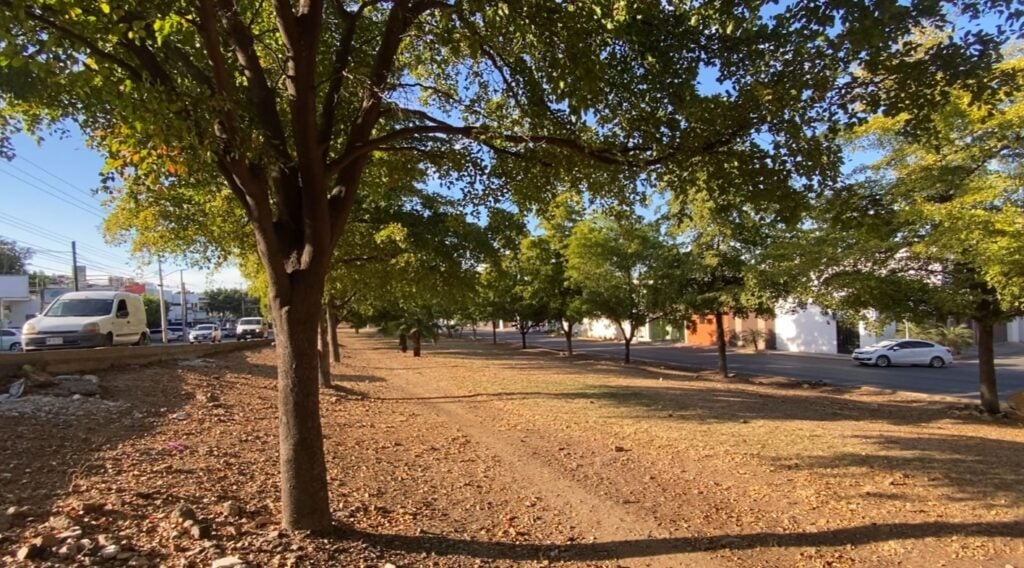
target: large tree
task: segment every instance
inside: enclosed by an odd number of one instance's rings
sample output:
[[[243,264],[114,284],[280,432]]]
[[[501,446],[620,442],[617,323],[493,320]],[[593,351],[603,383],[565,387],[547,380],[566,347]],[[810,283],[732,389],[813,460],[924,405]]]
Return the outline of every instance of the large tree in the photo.
[[[990,63],[999,38],[990,33],[964,33],[925,49],[925,65],[907,65],[901,55],[919,50],[909,33],[921,24],[1008,14],[1019,24],[1019,11],[1014,0],[890,3],[797,1],[778,8],[761,2],[695,3],[533,0],[496,4],[479,0],[299,1],[193,0],[103,2],[0,0],[0,126],[7,133],[73,121],[107,157],[107,171],[117,200],[172,203],[163,222],[195,226],[188,210],[233,199],[230,218],[204,228],[253,244],[267,276],[270,308],[277,328],[283,518],[289,528],[326,530],[331,523],[318,405],[316,336],[324,284],[335,245],[344,232],[364,178],[374,173],[376,156],[392,152],[433,166],[436,178],[524,195],[558,169],[581,181],[598,180],[596,187],[618,187],[615,165],[654,166],[671,158],[698,161],[749,140],[767,141],[799,176],[814,176],[830,158],[829,125],[883,106],[895,113],[937,99],[932,78],[953,82]],[[893,76],[896,89],[878,89],[872,78]],[[523,169],[514,165],[523,157],[546,167]],[[575,155],[592,159],[595,165],[582,168]],[[9,138],[2,139],[0,151],[10,152]],[[242,224],[250,225],[250,235],[238,236]]]

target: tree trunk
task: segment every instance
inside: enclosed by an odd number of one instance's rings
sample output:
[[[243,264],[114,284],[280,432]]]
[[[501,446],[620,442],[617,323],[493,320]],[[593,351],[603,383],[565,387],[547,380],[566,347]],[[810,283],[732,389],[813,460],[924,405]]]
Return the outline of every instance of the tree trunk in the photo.
[[[329,388],[332,384],[331,371],[331,364],[327,309],[325,308],[319,320],[318,362],[319,372],[319,381],[321,387]]]
[[[283,304],[271,293],[276,332],[276,346],[278,358],[278,392],[282,513],[282,524],[290,530],[304,530],[322,533],[331,530],[331,518],[319,406],[318,369],[319,363],[317,340],[320,317],[322,289],[311,283],[316,278],[310,278],[306,286],[295,285],[289,304]]]
[[[522,349],[527,349],[527,339],[526,339],[529,329],[525,330],[525,331],[521,329],[520,331],[522,344]]]
[[[492,320],[492,344],[497,344],[497,338],[496,329],[497,324],[496,320]]]
[[[722,378],[728,378],[727,354],[726,347],[725,333],[723,321],[723,314],[721,310],[715,311],[715,318],[718,359],[718,371]]]
[[[413,357],[421,357],[421,333],[419,329],[415,329],[410,333],[413,344]]]
[[[572,329],[570,326],[567,331],[564,332],[566,341],[567,351],[567,355],[572,356],[573,354],[572,333]]]
[[[408,338],[406,332],[399,332],[399,348],[401,353],[406,353],[408,349]]]
[[[1001,411],[997,387],[996,372],[994,358],[994,324],[990,322],[978,322],[977,328],[978,332],[978,356],[981,406],[987,414],[997,414]]]
[[[334,309],[328,308],[327,315],[327,321],[330,345],[331,362],[336,363],[340,363],[342,359],[340,344],[338,337],[337,326],[338,328],[337,314]]]
[[[474,323],[471,327],[472,334],[472,338],[475,342],[477,339],[477,333],[476,324]]]

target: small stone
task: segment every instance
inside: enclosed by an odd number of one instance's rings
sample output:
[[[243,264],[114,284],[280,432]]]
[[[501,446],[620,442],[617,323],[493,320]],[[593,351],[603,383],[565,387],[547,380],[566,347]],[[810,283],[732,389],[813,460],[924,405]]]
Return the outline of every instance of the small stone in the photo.
[[[52,534],[48,533],[33,539],[32,544],[42,549],[48,549],[56,547],[60,542],[57,537]]]
[[[209,539],[212,534],[212,527],[208,524],[202,524],[196,523],[191,526],[190,533],[193,538],[199,540]]]
[[[244,561],[238,558],[233,556],[219,558],[211,563],[211,568],[236,568],[240,566],[244,565]]]
[[[79,527],[72,527],[56,535],[56,538],[62,541],[69,539],[77,540],[81,538],[83,534],[83,530]]]
[[[257,527],[276,524],[276,520],[274,518],[267,516],[261,516],[254,520],[254,523]]]
[[[64,558],[72,558],[77,556],[80,550],[78,544],[73,542],[61,546],[57,548],[56,553],[59,557]]]
[[[628,449],[622,446],[615,445],[617,446],[613,446],[613,451],[616,452],[624,452],[629,451]]]
[[[80,552],[84,554],[91,554],[95,552],[96,543],[89,539],[82,539],[77,542],[77,547]]]
[[[198,517],[193,509],[190,506],[182,504],[175,508],[172,513],[172,518],[180,522],[189,521],[196,521]]]
[[[117,536],[109,534],[102,534],[97,537],[97,539],[99,546],[104,547],[120,544],[120,540]]]
[[[398,567],[394,564],[389,562],[387,563],[385,563],[383,568],[396,568]]]
[[[33,543],[20,548],[16,554],[17,560],[31,560],[39,558],[42,556],[43,550]]]
[[[76,523],[73,519],[65,515],[57,515],[50,518],[47,523],[52,528],[59,531],[66,531],[75,528]]]
[[[29,510],[27,507],[11,506],[6,511],[6,516],[13,518],[23,518],[29,516]]]
[[[228,517],[235,518],[240,517],[243,512],[242,507],[237,503],[233,501],[227,501],[221,505],[220,509],[222,514]]]
[[[97,514],[102,512],[106,509],[106,504],[101,502],[94,501],[92,502],[80,502],[79,507],[82,513],[89,514]]]
[[[180,412],[173,415],[174,420],[175,419],[181,421],[186,421],[188,417],[187,413],[183,412]]]
[[[117,561],[118,560],[127,560],[136,556],[137,555],[133,552],[122,552],[116,556]]]
[[[101,549],[99,553],[99,557],[106,559],[113,559],[117,557],[121,552],[121,547],[118,545],[110,545]]]
[[[134,556],[127,564],[127,566],[132,567],[144,567],[149,566],[149,560],[142,556]]]

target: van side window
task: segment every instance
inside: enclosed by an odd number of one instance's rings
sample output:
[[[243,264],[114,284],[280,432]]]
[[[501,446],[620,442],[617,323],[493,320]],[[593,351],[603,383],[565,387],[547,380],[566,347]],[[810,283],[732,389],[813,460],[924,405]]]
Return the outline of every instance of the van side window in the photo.
[[[116,310],[115,314],[119,313],[126,312],[128,311],[128,307],[125,299],[122,299],[118,301]]]

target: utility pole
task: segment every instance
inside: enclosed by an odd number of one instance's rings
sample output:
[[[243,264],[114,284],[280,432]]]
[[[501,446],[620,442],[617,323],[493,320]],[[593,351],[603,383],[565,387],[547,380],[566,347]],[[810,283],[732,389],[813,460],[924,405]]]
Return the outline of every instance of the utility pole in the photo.
[[[77,268],[77,255],[76,242],[72,240],[71,244],[72,250],[73,269],[73,273],[74,291],[79,291],[79,278]]]
[[[162,332],[161,337],[164,344],[170,343],[169,342],[167,326],[167,314],[165,305],[164,290],[164,285],[162,269],[162,261],[158,256],[158,268],[159,288],[158,292],[159,296],[159,305],[161,320],[161,326]]]
[[[180,302],[182,326],[186,339],[188,335],[187,314],[187,304],[186,291],[183,279],[183,270],[179,272],[180,282]]]

